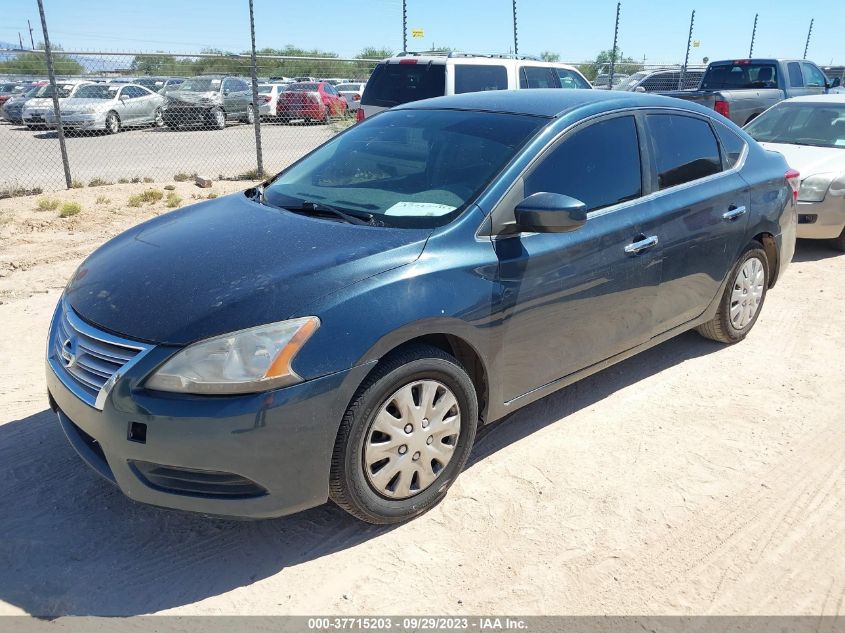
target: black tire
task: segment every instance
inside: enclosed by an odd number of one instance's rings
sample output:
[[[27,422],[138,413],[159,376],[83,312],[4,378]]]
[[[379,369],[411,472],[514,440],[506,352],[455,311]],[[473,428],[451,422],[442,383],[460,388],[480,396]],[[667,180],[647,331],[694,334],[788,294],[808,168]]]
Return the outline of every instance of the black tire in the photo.
[[[253,105],[249,104],[247,107],[246,114],[242,121],[242,122],[250,125],[254,124],[255,111]]]
[[[105,130],[107,134],[115,134],[119,132],[121,127],[120,120],[119,116],[115,112],[111,111],[106,115],[105,124]]]
[[[160,107],[155,110],[153,120],[153,127],[160,128],[166,124],[164,122],[162,109]]]
[[[833,239],[832,242],[834,247],[839,250],[845,252],[845,227],[838,237]]]
[[[330,498],[340,507],[361,520],[373,524],[393,524],[413,518],[429,510],[443,499],[448,489],[463,468],[473,445],[478,421],[477,395],[470,377],[454,357],[433,346],[419,345],[401,351],[382,360],[357,391],[342,420],[336,440],[331,464],[330,487]],[[377,415],[388,398],[402,387],[416,381],[425,379],[436,380],[451,390],[456,399],[461,415],[460,429],[452,457],[430,486],[406,499],[391,499],[380,494],[371,486],[364,471],[364,444]]]
[[[731,272],[715,317],[710,321],[698,326],[697,330],[702,336],[722,343],[731,344],[736,343],[744,339],[755,324],[763,308],[769,284],[769,262],[766,253],[761,244],[752,241],[746,248]],[[747,324],[740,328],[735,327],[731,320],[730,313],[732,302],[732,295],[737,285],[743,266],[752,258],[758,259],[762,265],[763,279],[762,295],[759,301],[756,311],[751,319]]]
[[[214,129],[221,130],[225,129],[226,117],[225,112],[220,108],[214,108],[209,112],[209,116],[210,126]]]

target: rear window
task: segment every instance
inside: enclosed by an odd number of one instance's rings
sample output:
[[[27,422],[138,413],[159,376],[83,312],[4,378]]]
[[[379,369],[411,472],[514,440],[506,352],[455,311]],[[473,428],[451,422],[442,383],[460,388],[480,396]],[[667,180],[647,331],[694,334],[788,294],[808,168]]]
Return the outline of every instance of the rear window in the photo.
[[[506,90],[508,87],[507,72],[504,66],[496,65],[464,64],[454,66],[455,78],[455,94],[496,90]]]
[[[353,92],[351,91],[358,92],[360,89],[360,84],[351,84],[345,83],[347,84],[337,84],[336,89],[340,92],[346,91],[347,92]]]
[[[264,84],[266,85],[259,85],[258,88],[258,93],[261,94],[268,94],[272,92],[272,85],[268,85]]]
[[[287,91],[302,92],[314,92],[318,91],[319,87],[319,83],[296,83],[288,86]]]
[[[368,81],[361,101],[362,105],[389,107],[424,99],[445,95],[445,65],[425,63],[419,64],[381,63],[376,66]]]
[[[769,88],[778,88],[777,66],[772,63],[751,63],[737,62],[732,64],[721,64],[710,67],[706,72],[700,88],[707,90]]]
[[[581,75],[574,71],[562,68],[557,68],[556,71],[562,88],[567,89],[591,89],[590,85]]]

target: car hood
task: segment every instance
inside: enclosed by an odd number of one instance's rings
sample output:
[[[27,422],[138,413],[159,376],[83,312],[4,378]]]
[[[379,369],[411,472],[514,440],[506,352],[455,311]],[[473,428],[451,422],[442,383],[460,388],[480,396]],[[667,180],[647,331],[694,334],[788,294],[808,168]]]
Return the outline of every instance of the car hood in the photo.
[[[845,148],[830,148],[790,144],[764,142],[760,144],[766,149],[774,151],[783,155],[790,167],[800,172],[802,180],[812,175],[824,173],[840,173],[845,172]]]
[[[93,107],[97,109],[107,109],[115,104],[116,100],[112,99],[82,98],[68,98],[61,100],[61,110],[85,107],[88,108]]]
[[[304,216],[252,202],[242,192],[181,209],[143,223],[107,242],[83,262],[66,288],[66,297],[79,316],[99,327],[130,338],[157,343],[183,345],[215,335],[299,316],[318,298],[379,273],[415,261],[421,253],[431,230],[360,226]]]
[[[167,92],[168,100],[172,102],[181,102],[193,104],[200,103],[198,102],[220,101],[219,93],[215,92],[201,92],[172,90]]]

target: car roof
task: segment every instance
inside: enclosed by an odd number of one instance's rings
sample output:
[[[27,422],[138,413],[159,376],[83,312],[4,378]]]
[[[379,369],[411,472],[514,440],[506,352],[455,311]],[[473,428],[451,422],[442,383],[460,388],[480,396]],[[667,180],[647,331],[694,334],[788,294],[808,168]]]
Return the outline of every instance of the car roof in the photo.
[[[674,107],[712,115],[714,111],[683,100],[646,93],[576,89],[524,89],[518,90],[476,92],[417,101],[397,106],[392,109],[436,109],[467,110],[521,114],[549,118],[554,118],[582,107],[595,105],[601,111],[608,111],[620,108],[650,107]]]
[[[831,94],[826,94],[810,95],[790,98],[783,101],[783,102],[794,103],[816,103],[827,104],[831,103],[838,104],[845,104],[845,93],[833,93]]]

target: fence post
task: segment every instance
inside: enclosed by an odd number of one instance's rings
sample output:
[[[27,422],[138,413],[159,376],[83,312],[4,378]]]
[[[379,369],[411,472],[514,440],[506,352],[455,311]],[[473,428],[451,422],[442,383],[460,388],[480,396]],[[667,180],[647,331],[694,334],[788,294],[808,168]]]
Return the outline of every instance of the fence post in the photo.
[[[252,98],[254,117],[254,124],[257,166],[257,170],[259,178],[264,178],[263,155],[262,151],[259,108],[258,99],[257,66],[254,19],[253,0],[249,0],[250,29],[251,33],[251,70]]]
[[[688,40],[684,64],[681,71],[681,76],[679,82],[678,89],[682,90],[686,73],[690,51],[691,44],[694,24],[695,10],[692,10],[689,29]]]
[[[807,60],[807,55],[813,27],[814,19],[811,19],[807,36],[804,52],[803,59]]]
[[[608,90],[612,90],[612,88],[617,52],[618,33],[621,8],[621,2],[617,3],[614,35],[613,46],[611,54],[611,59],[609,76],[608,81]]]
[[[52,97],[54,112],[56,118],[57,130],[66,184],[69,190],[72,186],[72,181],[59,105],[57,87],[53,65],[51,48],[49,39],[47,26],[43,4],[43,0],[38,0],[39,11],[44,39],[45,52],[48,75],[52,91]]]
[[[753,27],[750,47],[749,52],[749,58],[753,57],[754,42],[755,42],[757,24],[758,22],[758,18],[759,14],[755,14],[754,22]]]

